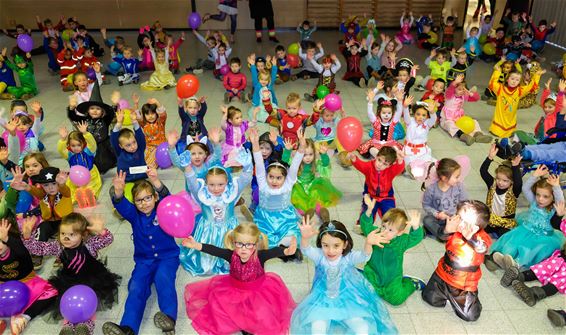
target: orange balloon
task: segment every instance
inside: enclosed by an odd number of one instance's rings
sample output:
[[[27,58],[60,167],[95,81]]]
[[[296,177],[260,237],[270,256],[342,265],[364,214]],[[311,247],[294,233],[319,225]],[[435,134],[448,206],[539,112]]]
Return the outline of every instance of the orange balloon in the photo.
[[[338,123],[337,130],[337,134],[338,140],[345,150],[349,152],[353,151],[357,149],[361,143],[363,134],[363,128],[361,122],[355,117],[350,116],[343,119]]]
[[[191,74],[187,74],[178,79],[176,88],[177,94],[179,98],[184,99],[194,96],[197,92],[199,88],[200,84],[198,78]]]

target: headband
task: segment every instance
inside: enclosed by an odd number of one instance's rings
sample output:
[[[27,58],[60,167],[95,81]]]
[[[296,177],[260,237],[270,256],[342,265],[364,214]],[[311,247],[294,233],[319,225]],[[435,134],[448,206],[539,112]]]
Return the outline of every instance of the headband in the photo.
[[[391,106],[392,106],[392,102],[389,100],[385,100],[381,102],[380,105]]]
[[[272,166],[277,166],[282,168],[286,170],[287,170],[287,167],[279,162],[274,162],[270,164],[269,164],[267,168],[269,169]]]
[[[187,135],[186,142],[186,144],[187,146],[191,144],[197,142],[206,145],[208,144],[208,141],[207,136],[205,136],[197,140],[193,139],[190,135]]]
[[[348,235],[344,232],[342,230],[336,229],[335,225],[333,223],[329,223],[327,227],[319,233],[319,237],[321,237],[326,233],[334,232],[342,234],[346,239],[348,239]]]

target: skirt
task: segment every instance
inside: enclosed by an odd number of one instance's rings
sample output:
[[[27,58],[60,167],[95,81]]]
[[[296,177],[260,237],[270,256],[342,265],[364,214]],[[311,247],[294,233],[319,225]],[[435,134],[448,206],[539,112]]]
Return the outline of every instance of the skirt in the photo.
[[[329,179],[320,177],[313,180],[313,181],[307,184],[298,182],[294,184],[292,192],[291,201],[296,208],[303,211],[306,211],[310,209],[315,209],[317,205],[327,208],[335,206],[342,197],[342,193],[333,185]]]
[[[282,239],[288,236],[295,236],[299,241],[301,236],[298,224],[300,218],[294,206],[290,206],[280,210],[268,210],[258,206],[254,214],[254,220],[260,231],[267,235],[269,242],[269,248],[275,247],[279,246]]]
[[[88,184],[83,187],[90,189],[94,194],[95,198],[98,198],[102,187],[102,182],[100,174],[96,165],[94,165],[90,171],[90,180]],[[76,203],[76,194],[78,187],[74,184],[73,184],[69,178],[66,183],[69,188],[71,192],[71,199],[73,199],[73,202]]]
[[[241,282],[228,275],[219,275],[207,280],[189,284],[186,286],[184,295],[188,316],[192,321],[192,325],[199,334],[233,334],[243,330],[249,333],[259,335],[284,334],[288,333],[292,313],[296,305],[289,291],[279,276],[273,273],[267,273],[252,282]]]

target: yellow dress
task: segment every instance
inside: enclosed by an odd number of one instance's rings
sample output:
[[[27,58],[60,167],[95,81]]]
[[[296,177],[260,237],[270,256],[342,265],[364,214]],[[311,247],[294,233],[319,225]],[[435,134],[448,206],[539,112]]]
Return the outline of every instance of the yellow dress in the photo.
[[[167,49],[165,49],[165,60],[162,64],[158,62],[154,51],[151,49],[152,56],[155,61],[154,63],[155,71],[151,75],[148,81],[141,84],[141,88],[145,90],[162,90],[167,86],[172,87],[176,86],[176,80],[173,74],[169,69],[169,53]]]
[[[77,154],[70,152],[67,148],[67,144],[65,140],[59,139],[57,147],[58,151],[62,157],[68,160],[70,167],[77,165],[82,165],[86,167],[90,167],[90,182],[82,188],[89,188],[97,199],[102,187],[102,182],[101,177],[96,165],[94,165],[94,158],[96,151],[97,145],[93,135],[87,132],[84,135],[87,145],[82,152]],[[68,178],[66,185],[71,189],[71,196],[73,203],[77,202],[76,195],[78,187],[75,185]]]
[[[501,74],[499,70],[494,70],[489,83],[489,88],[494,92],[497,97],[495,112],[490,127],[490,132],[499,137],[503,138],[512,136],[517,127],[517,111],[520,99],[528,95],[535,84],[538,85],[540,79],[540,75],[533,75],[532,79],[528,84],[517,87],[513,89],[508,87],[505,83],[499,83],[498,80]]]

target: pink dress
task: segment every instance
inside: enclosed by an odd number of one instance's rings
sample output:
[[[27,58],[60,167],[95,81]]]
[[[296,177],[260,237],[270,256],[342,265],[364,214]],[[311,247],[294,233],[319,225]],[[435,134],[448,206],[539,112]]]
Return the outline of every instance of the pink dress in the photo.
[[[369,100],[367,110],[368,116],[373,128],[373,137],[359,146],[358,151],[362,154],[367,153],[372,147],[379,150],[384,146],[390,146],[400,150],[402,150],[403,146],[393,138],[395,128],[399,122],[403,111],[403,106],[401,103],[396,106],[396,111],[388,124],[383,123],[380,117],[376,116],[373,111],[373,102]]]
[[[219,275],[206,280],[188,284],[185,289],[184,296],[186,303],[188,317],[192,320],[192,325],[199,334],[231,334],[243,331],[257,335],[287,334],[292,313],[296,305],[289,291],[279,276],[274,273],[265,273],[262,263],[271,258],[284,256],[283,249],[279,247],[255,252],[246,263],[242,263],[236,252],[226,249],[222,249],[211,245],[203,244],[202,251],[230,261],[230,275]]]
[[[555,250],[550,257],[530,268],[534,273],[542,284],[545,285],[549,283],[553,284],[561,294],[566,294],[566,262],[564,254],[566,251]],[[562,232],[566,235],[566,220],[563,220],[560,227]]]
[[[413,37],[410,32],[411,27],[414,21],[414,19],[411,15],[410,20],[408,23],[404,23],[405,16],[402,16],[400,21],[401,27],[401,31],[396,34],[396,38],[397,38],[404,44],[411,44],[413,41]]]

